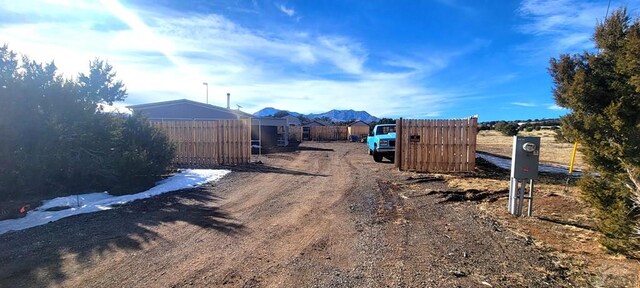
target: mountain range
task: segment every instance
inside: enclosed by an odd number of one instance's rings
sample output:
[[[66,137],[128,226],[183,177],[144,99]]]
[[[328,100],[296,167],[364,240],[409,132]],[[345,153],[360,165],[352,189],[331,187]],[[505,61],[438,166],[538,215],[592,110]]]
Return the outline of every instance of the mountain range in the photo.
[[[271,107],[267,107],[258,111],[253,114],[254,116],[263,117],[272,116],[278,112],[282,111],[287,112],[291,115],[296,116],[302,115],[308,118],[313,119],[326,117],[330,119],[335,122],[355,120],[360,120],[369,123],[373,122],[378,120],[378,118],[369,114],[368,112],[364,111],[356,111],[351,109],[347,110],[338,110],[334,109],[327,112],[314,114],[308,114],[306,115],[299,113],[286,110],[282,110]]]
[[[267,107],[258,111],[253,114],[254,116],[263,117],[273,116],[274,115],[278,112],[287,112],[291,115],[296,117],[302,115],[299,113],[286,110],[282,110],[271,107]]]

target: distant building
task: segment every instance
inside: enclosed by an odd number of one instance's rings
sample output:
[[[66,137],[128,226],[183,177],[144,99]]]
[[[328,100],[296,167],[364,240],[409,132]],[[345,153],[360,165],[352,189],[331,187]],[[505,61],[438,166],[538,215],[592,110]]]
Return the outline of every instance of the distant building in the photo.
[[[354,122],[349,125],[348,129],[348,133],[350,137],[356,136],[355,140],[359,140],[365,137],[369,134],[370,127],[367,123],[361,120],[359,120]]]
[[[304,127],[324,126],[328,126],[327,124],[321,121],[317,120],[314,120],[307,122],[301,125]]]
[[[288,146],[289,136],[289,126],[286,119],[267,117],[257,117],[251,119],[251,126],[252,124],[251,132],[253,141],[260,140],[262,147],[275,146]]]
[[[283,117],[279,118],[281,119],[285,119],[287,122],[289,126],[302,126],[302,123],[299,118],[291,115],[288,115]]]
[[[127,106],[127,108],[131,109],[134,115],[141,114],[152,120],[222,120],[245,119],[252,118],[252,115],[238,110],[234,110],[212,105],[185,99],[151,103]]]
[[[257,117],[239,110],[230,109],[185,99],[126,106],[131,109],[134,115],[138,114],[143,115],[151,120],[230,120],[251,119],[251,137],[253,142],[261,140],[261,146],[284,146],[288,145],[288,124],[286,119],[281,119],[266,117]]]
[[[367,126],[368,128],[369,124],[361,120],[358,120],[354,122],[349,125],[350,127],[357,126]]]

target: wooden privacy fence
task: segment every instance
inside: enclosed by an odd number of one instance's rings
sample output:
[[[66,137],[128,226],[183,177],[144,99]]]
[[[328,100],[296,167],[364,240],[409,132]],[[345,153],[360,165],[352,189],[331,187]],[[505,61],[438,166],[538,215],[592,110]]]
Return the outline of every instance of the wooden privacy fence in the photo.
[[[396,120],[397,139],[395,157],[395,166],[401,170],[406,171],[429,172],[469,172],[474,170],[475,166],[476,150],[477,118],[471,117],[466,119],[444,120],[430,120],[402,119]]]
[[[174,164],[182,168],[203,168],[229,164],[233,165],[249,163],[251,154],[251,124],[250,119],[244,119],[242,120],[182,120],[178,121],[172,120],[150,120],[151,124],[165,132],[171,142],[175,144],[176,148],[176,156],[174,160]]]
[[[369,126],[350,126],[348,129],[348,135],[357,135],[361,137],[363,136],[367,136],[369,134],[369,130],[370,130]]]
[[[289,141],[302,142],[303,138],[303,127],[301,126],[289,126]]]
[[[348,131],[347,126],[311,126],[310,129],[310,136],[312,141],[341,141],[348,140]]]

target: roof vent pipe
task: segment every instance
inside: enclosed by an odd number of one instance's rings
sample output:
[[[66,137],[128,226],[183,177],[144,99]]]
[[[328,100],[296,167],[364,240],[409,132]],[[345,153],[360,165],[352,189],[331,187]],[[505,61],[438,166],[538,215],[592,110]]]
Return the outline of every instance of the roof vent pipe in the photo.
[[[227,93],[227,109],[230,109],[230,93]]]

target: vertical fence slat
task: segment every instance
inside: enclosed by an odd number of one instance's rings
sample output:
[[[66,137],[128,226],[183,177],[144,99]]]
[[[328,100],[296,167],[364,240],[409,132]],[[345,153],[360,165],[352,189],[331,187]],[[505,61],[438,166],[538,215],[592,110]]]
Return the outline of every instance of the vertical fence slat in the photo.
[[[406,119],[399,119],[397,123],[396,162],[395,167],[401,170],[407,171],[430,172],[463,172],[474,171],[475,163],[477,128],[477,118],[471,117],[466,119],[428,120]],[[420,136],[420,141],[411,142],[411,136]]]
[[[437,136],[436,134],[435,142],[433,146],[436,154],[436,161],[435,159],[436,166],[434,166],[438,171],[442,171],[443,167],[444,160],[443,145],[443,129],[442,120],[436,120],[434,124],[436,125],[434,131],[435,129]]]
[[[250,162],[251,148],[251,140],[250,119],[235,120],[166,120],[150,120],[151,125],[161,130],[175,146],[176,150],[176,155],[173,161],[174,165],[183,168],[188,168],[211,167],[223,164],[242,164]]]
[[[470,138],[471,142],[470,147],[470,171],[474,171],[475,170],[476,158],[476,152],[477,138],[478,128],[477,123],[478,119],[472,116],[471,121],[472,125],[471,130],[472,132]]]
[[[427,165],[426,164],[423,171],[433,171],[437,164],[435,160],[436,158],[435,140],[437,135],[435,130],[435,126],[436,120],[427,120],[427,126],[423,130],[427,141],[425,146],[428,151],[425,161]]]

